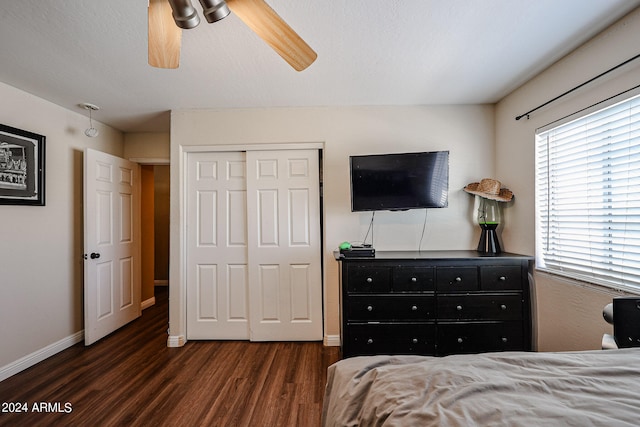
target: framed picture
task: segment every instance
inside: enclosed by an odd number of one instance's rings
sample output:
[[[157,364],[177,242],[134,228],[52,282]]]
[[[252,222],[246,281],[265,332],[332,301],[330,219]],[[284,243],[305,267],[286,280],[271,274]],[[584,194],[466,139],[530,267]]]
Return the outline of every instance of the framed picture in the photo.
[[[28,205],[45,206],[45,136],[0,124],[0,205]]]

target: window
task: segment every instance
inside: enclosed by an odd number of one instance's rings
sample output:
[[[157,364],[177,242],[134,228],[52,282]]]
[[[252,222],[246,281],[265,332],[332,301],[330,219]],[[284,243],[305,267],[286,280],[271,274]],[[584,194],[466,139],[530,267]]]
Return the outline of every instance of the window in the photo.
[[[640,95],[565,124],[540,132],[536,136],[536,235],[537,267],[542,270],[623,290],[640,291]]]

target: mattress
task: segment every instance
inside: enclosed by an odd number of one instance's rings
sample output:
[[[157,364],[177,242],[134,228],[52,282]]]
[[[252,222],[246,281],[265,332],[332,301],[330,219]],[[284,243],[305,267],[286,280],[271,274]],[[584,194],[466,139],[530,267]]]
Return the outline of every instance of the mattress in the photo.
[[[511,352],[439,357],[411,356],[373,356],[349,358],[338,362],[329,367],[322,417],[323,426],[567,426],[640,426],[640,348],[616,350],[554,353]]]

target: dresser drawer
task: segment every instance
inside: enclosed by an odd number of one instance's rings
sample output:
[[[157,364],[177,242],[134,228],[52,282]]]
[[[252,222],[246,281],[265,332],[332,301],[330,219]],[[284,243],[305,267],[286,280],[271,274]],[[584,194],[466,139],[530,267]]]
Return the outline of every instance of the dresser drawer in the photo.
[[[387,292],[391,292],[391,281],[392,267],[379,267],[367,265],[349,265],[347,274],[348,278],[347,292],[352,293],[366,293]]]
[[[473,353],[497,351],[512,351],[521,350],[526,347],[523,338],[523,328],[521,322],[498,322],[476,323],[464,323],[438,323],[437,330],[438,354],[443,355],[463,353]]]
[[[450,320],[517,320],[522,319],[523,309],[522,296],[519,294],[468,294],[466,295],[442,295],[437,297],[437,315],[439,319]]]
[[[438,291],[443,292],[470,291],[474,291],[479,289],[478,276],[476,267],[438,267],[436,270],[436,287]]]
[[[435,269],[432,267],[404,267],[400,268],[394,268],[393,275],[393,292],[433,292],[435,289],[435,283],[434,279],[435,275]]]
[[[482,290],[521,290],[523,286],[522,281],[521,266],[487,266],[480,268],[481,286],[480,286]]]
[[[435,325],[422,323],[402,324],[381,323],[379,324],[359,324],[349,325],[344,345],[349,355],[405,354],[435,355]]]
[[[435,318],[435,296],[407,295],[387,295],[381,296],[365,295],[363,296],[350,296],[343,302],[346,310],[347,321],[355,320],[360,321],[369,321],[392,320],[400,321],[413,320],[426,320]]]

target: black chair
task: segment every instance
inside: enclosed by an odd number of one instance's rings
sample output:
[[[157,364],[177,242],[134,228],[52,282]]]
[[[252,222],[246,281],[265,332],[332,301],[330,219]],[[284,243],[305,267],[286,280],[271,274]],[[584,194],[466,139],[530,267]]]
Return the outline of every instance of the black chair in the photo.
[[[602,345],[603,349],[608,348],[619,348],[640,347],[640,297],[619,297],[613,299],[613,302],[604,307],[603,316],[607,322],[613,324],[613,338],[608,334],[604,335]]]

